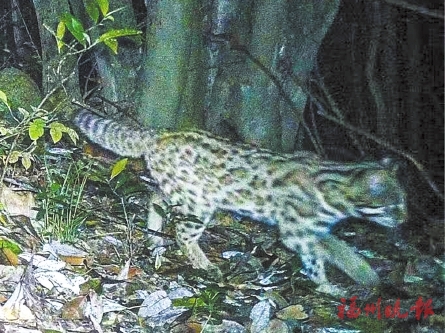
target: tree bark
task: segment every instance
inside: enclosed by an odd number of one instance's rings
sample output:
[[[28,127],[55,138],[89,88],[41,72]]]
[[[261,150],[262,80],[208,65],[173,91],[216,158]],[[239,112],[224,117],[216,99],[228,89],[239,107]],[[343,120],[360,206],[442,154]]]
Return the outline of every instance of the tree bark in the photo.
[[[143,71],[140,83],[135,96],[139,118],[145,125],[164,128],[202,127],[203,122],[203,107],[205,87],[202,83],[205,78],[205,69],[202,58],[203,46],[201,42],[202,30],[201,26],[202,16],[200,9],[201,1],[195,0],[160,0],[151,8],[147,9],[152,16],[153,21],[148,28],[147,35],[146,55],[142,63]]]
[[[45,96],[51,94],[45,107],[60,110],[71,109],[71,98],[80,100],[81,98],[78,76],[77,60],[77,56],[67,54],[67,51],[59,53],[57,48],[56,39],[48,29],[55,31],[60,19],[62,13],[71,11],[67,0],[54,1],[46,0],[34,0],[39,29],[42,51],[42,82],[43,92]]]

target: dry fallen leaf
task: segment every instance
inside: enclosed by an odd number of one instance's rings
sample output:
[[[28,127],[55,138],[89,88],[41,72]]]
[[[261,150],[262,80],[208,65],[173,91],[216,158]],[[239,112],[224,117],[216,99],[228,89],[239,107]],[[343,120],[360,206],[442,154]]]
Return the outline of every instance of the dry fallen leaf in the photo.
[[[276,314],[277,318],[284,320],[300,320],[308,318],[308,316],[303,310],[303,306],[299,304],[295,305],[292,305],[280,310]]]
[[[0,188],[0,202],[3,206],[5,212],[11,216],[18,216],[22,215],[34,220],[37,214],[37,211],[33,209],[36,205],[33,193],[29,191],[15,191],[10,188],[4,186]]]
[[[17,285],[13,293],[4,305],[0,309],[0,320],[8,321],[21,322],[31,322],[35,321],[35,318],[28,306],[25,305],[25,290],[27,287],[26,285],[20,282]]]
[[[52,242],[43,246],[43,250],[50,252],[54,256],[60,259],[73,266],[83,266],[86,262],[90,265],[92,260],[88,254],[88,253],[75,247],[68,244],[63,244],[57,241],[52,241]]]

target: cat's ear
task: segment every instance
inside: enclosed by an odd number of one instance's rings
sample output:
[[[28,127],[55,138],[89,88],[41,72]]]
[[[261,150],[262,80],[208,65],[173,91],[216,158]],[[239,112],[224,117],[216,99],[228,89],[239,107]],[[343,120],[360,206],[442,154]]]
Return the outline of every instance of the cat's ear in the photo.
[[[391,168],[394,163],[395,163],[395,159],[392,157],[384,157],[382,158],[381,158],[379,162],[380,164],[381,165],[385,167]]]
[[[404,159],[393,157],[385,157],[381,159],[380,158],[379,164],[385,169],[391,172],[396,178],[399,181],[400,185],[404,186],[406,188],[408,181],[408,162]]]
[[[399,171],[399,169],[404,167],[406,163],[402,160],[394,157],[382,157],[384,158],[380,159],[379,164],[386,169],[391,170],[395,172]]]

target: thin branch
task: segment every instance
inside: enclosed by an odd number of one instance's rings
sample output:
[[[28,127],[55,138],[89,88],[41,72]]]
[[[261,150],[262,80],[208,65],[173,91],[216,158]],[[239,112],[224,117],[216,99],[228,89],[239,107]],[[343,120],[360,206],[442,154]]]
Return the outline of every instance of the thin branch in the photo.
[[[416,12],[420,14],[443,20],[445,19],[445,15],[444,14],[442,9],[442,11],[431,9],[414,4],[401,0],[385,0],[383,1],[387,3],[393,5],[412,11]]]
[[[442,194],[440,190],[430,177],[425,168],[421,163],[417,161],[413,155],[407,153],[385,141],[370,133],[366,131],[352,125],[346,122],[340,120],[333,116],[326,114],[322,114],[323,117],[336,123],[367,138],[368,139],[373,141],[391,151],[401,156],[412,163],[418,170],[421,175],[431,188],[436,195],[443,201],[445,198],[443,194]]]
[[[421,175],[436,195],[443,201],[445,198],[437,186],[430,177],[422,164],[416,160],[414,156],[405,152],[391,144],[366,131],[346,122],[343,117],[337,118],[338,116],[343,114],[336,105],[330,95],[325,86],[319,83],[318,83],[325,96],[327,96],[329,101],[329,105],[333,112],[337,117],[332,116],[325,113],[321,113],[322,116],[344,127],[352,132],[363,136],[368,139],[373,141],[379,145],[401,156],[412,163],[418,170]],[[242,52],[264,72],[278,88],[280,94],[288,104],[295,108],[295,106],[292,100],[287,94],[278,78],[257,59],[251,55],[249,51],[244,47],[234,46],[231,48]],[[305,91],[309,96],[315,100],[317,100],[306,88]]]

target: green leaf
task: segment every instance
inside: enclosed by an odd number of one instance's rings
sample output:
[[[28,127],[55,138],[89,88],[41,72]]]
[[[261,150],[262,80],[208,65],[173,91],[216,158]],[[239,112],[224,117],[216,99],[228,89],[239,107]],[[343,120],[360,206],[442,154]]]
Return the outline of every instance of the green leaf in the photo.
[[[5,248],[16,254],[20,254],[22,251],[19,245],[11,240],[7,239],[0,239],[0,248],[5,249]]]
[[[62,21],[60,21],[57,27],[56,36],[56,40],[59,53],[65,44],[63,41],[63,38],[65,34],[66,29],[65,23]]]
[[[76,18],[77,17],[72,16],[71,18],[72,26],[75,32],[81,34],[85,33],[85,31],[81,22],[81,21]]]
[[[87,13],[94,22],[96,24],[98,23],[99,15],[99,11],[97,3],[93,0],[86,0],[85,3],[85,8]]]
[[[112,15],[108,15],[104,17],[104,21],[108,20],[112,22],[114,22],[115,19],[114,18]]]
[[[116,38],[120,37],[129,36],[133,36],[141,34],[142,32],[138,30],[134,29],[115,29],[108,31],[100,36],[98,40],[108,46],[114,54],[117,54],[118,47],[118,43],[116,39]]]
[[[31,167],[32,162],[31,161],[31,155],[28,153],[23,153],[21,161],[24,168],[27,170]]]
[[[78,19],[69,13],[64,13],[62,16],[61,20],[65,25],[67,29],[68,29],[78,42],[84,46],[86,46],[86,34],[82,24]]]
[[[181,298],[172,300],[172,304],[176,307],[184,307],[192,309],[190,308],[198,307],[199,298],[195,297],[183,297],[185,298]]]
[[[116,39],[110,39],[104,40],[104,44],[108,46],[114,54],[117,54],[118,47],[118,43]]]
[[[52,183],[50,186],[50,190],[55,194],[60,195],[59,191],[61,188],[63,186],[57,183]]]
[[[123,158],[125,159],[120,160],[113,166],[111,174],[111,178],[109,179],[113,179],[114,178],[122,172],[126,167],[128,160],[128,158]]]
[[[8,102],[6,94],[2,91],[0,89],[0,99],[9,109],[10,105],[9,107],[9,102]]]
[[[24,118],[28,117],[29,116],[29,112],[25,109],[21,107],[18,107],[17,109],[23,117]]]
[[[37,119],[36,119],[30,124],[29,129],[29,136],[31,139],[31,140],[35,141],[41,137],[44,133],[45,122],[43,119],[39,118]]]
[[[167,215],[164,210],[160,205],[153,203],[153,207],[156,213],[161,216],[161,217],[166,218]]]
[[[120,37],[129,36],[133,36],[142,34],[142,31],[136,29],[132,29],[128,28],[129,29],[113,29],[106,32],[99,37],[99,42],[103,42],[109,39],[114,39]]]
[[[50,124],[50,134],[52,139],[54,143],[56,143],[61,140],[63,132],[66,132],[66,126],[58,122],[54,122]]]
[[[9,158],[8,163],[13,164],[17,162],[21,156],[22,155],[21,152],[17,151],[12,151],[9,156]]]
[[[109,8],[109,4],[108,0],[96,0],[97,5],[98,5],[100,10],[101,10],[102,15],[105,16],[108,14]]]
[[[79,137],[76,131],[70,128],[66,127],[64,132],[67,133],[73,142],[75,144],[76,144],[78,139],[79,139]]]

